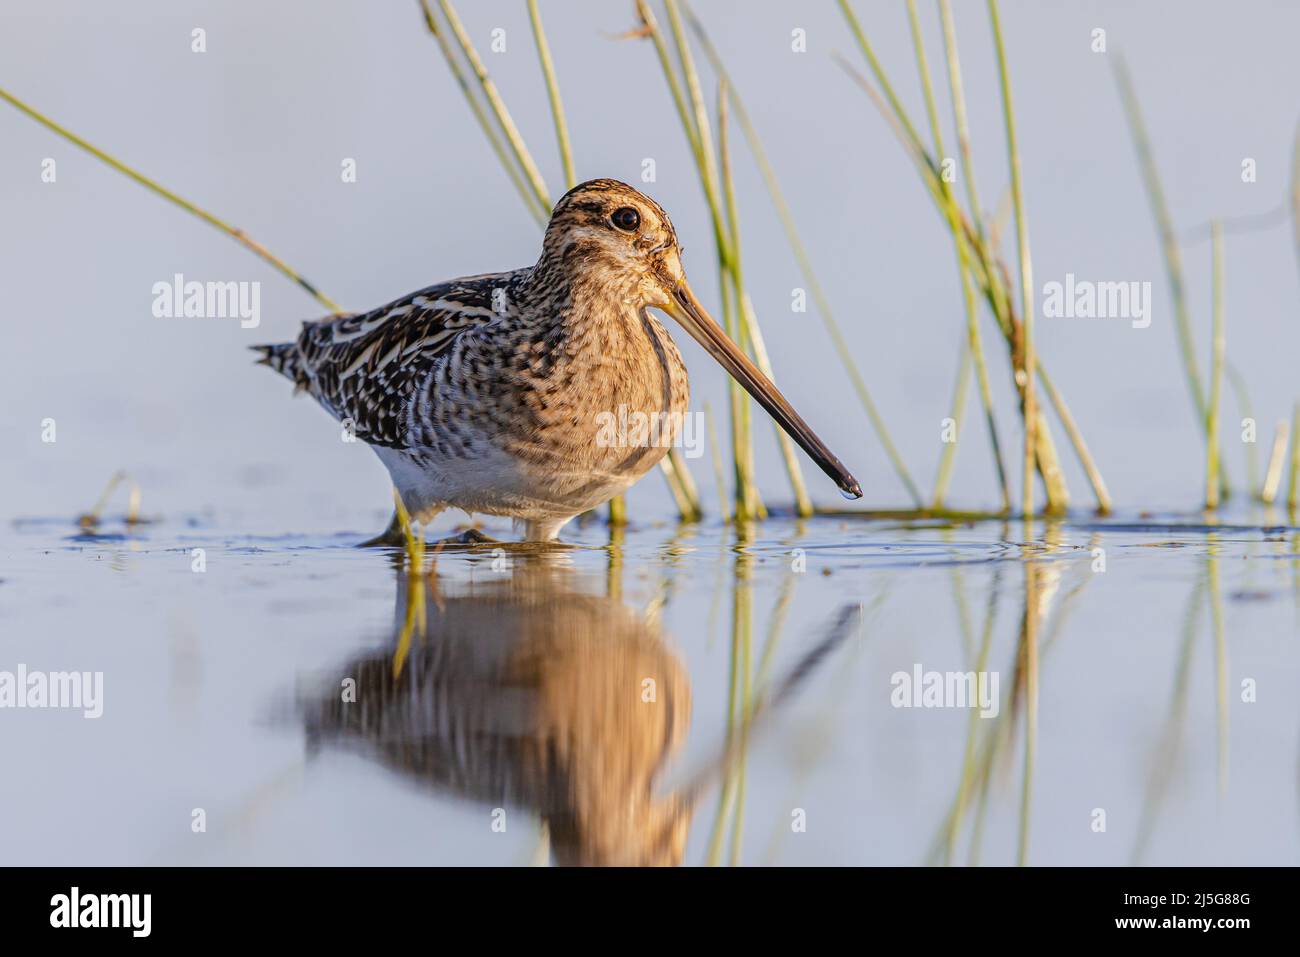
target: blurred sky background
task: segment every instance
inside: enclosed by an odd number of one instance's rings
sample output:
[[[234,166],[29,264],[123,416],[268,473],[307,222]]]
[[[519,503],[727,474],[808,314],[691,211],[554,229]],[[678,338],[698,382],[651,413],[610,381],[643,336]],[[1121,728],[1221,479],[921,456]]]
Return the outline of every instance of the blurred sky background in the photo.
[[[196,203],[241,226],[350,310],[367,309],[439,280],[533,263],[541,235],[496,162],[412,1],[387,3],[4,0],[0,13],[0,86]],[[143,484],[146,512],[224,511],[259,533],[376,526],[388,513],[387,477],[369,450],[340,442],[336,423],[268,370],[254,365],[246,345],[292,338],[319,305],[236,243],[157,198],[6,105],[0,104],[0,286],[3,290],[0,495],[10,516],[68,514],[88,508],[113,470],[126,467]],[[1195,506],[1203,493],[1202,449],[1179,362],[1164,266],[1108,60],[1122,51],[1135,78],[1177,228],[1276,209],[1286,200],[1300,97],[1300,5],[1290,2],[1002,2],[1014,89],[1037,288],[1070,272],[1083,279],[1152,282],[1153,323],[1039,319],[1040,352],[1075,413],[1120,507]],[[861,60],[835,3],[695,1],[761,133],[833,306],[905,459],[927,494],[939,459],[939,421],[947,415],[964,319],[951,241],[901,147],[831,54]],[[610,175],[638,184],[643,157],[656,159],[657,182],[643,186],[673,215],[696,291],[717,312],[718,293],[711,232],[698,180],[650,42],[614,38],[635,25],[632,2],[549,2],[541,4],[570,122],[579,179]],[[791,313],[791,288],[805,286],[739,131],[732,129],[747,276],[781,387],[859,478],[873,507],[908,504],[814,311]],[[1249,379],[1265,459],[1274,424],[1300,395],[1300,286],[1292,231],[1287,225],[1227,238],[1228,359]],[[557,197],[563,186],[547,103],[523,0],[461,2],[459,10]],[[1004,135],[985,3],[955,3],[981,199],[992,206],[1008,183]],[[193,280],[261,280],[261,327],[242,330],[236,320],[164,320],[151,315],[152,285],[178,272]],[[857,12],[919,127],[924,116],[903,2],[858,2]],[[983,425],[971,417],[958,455],[953,504],[997,505]],[[1203,241],[1184,250],[1201,366],[1208,362],[1210,245]],[[1006,448],[1019,447],[1005,349],[986,313],[980,315]],[[694,409],[708,399],[723,426],[722,372],[679,333],[692,376]],[[955,151],[936,8],[920,4],[950,152]],[[767,423],[756,431],[767,500],[790,500]],[[632,494],[633,517],[672,514],[663,482],[652,474]],[[1236,401],[1225,391],[1224,439],[1234,480],[1244,481]],[[1075,503],[1089,504],[1089,489],[1053,419]],[[837,505],[835,488],[804,459],[814,498]],[[708,458],[692,462],[707,505],[716,502]],[[357,183],[340,182],[342,158],[357,159]],[[41,443],[41,421],[56,418],[58,443]],[[207,30],[207,53],[191,53],[192,28]],[[494,27],[506,29],[506,53],[488,52]],[[807,53],[791,52],[792,28],[807,30]],[[1241,182],[1242,158],[1257,160],[1257,183]],[[57,183],[41,182],[43,158],[57,159]],[[1089,49],[1095,27],[1107,30],[1108,53]]]

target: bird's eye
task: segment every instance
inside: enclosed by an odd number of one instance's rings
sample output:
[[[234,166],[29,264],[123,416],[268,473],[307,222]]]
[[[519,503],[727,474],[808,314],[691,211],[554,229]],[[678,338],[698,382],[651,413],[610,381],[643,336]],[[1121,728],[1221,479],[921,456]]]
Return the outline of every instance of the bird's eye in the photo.
[[[621,207],[612,214],[611,221],[618,228],[627,232],[635,232],[640,224],[641,218],[639,213],[634,207]]]

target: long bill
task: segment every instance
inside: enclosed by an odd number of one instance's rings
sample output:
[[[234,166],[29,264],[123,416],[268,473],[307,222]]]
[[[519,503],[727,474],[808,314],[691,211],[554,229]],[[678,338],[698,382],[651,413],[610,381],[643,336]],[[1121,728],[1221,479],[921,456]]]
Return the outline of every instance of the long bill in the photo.
[[[803,420],[776,387],[740,350],[700,304],[683,278],[672,288],[670,304],[661,308],[678,322],[775,420],[800,446],[818,467],[833,480],[846,497],[856,499],[862,496],[861,487],[855,478]]]

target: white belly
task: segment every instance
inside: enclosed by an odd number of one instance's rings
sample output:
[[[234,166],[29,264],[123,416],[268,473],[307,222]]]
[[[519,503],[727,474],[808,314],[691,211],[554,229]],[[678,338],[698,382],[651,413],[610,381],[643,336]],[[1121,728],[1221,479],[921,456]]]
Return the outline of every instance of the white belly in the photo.
[[[412,453],[380,447],[374,447],[408,510],[418,521],[427,521],[436,513],[447,508],[532,521],[565,520],[602,504],[621,493],[658,462],[668,448],[635,449],[638,458],[635,469],[592,470],[590,461],[574,461],[569,467],[564,461],[552,461],[543,466],[522,461],[485,441],[475,444],[477,455],[441,462],[435,452]]]

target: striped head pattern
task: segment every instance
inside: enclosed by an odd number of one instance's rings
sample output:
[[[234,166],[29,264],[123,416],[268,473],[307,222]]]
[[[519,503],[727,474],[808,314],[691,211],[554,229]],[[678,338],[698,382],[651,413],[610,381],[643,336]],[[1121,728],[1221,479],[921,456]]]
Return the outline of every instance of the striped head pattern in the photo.
[[[554,208],[543,242],[543,260],[550,260],[570,276],[614,288],[638,307],[663,306],[683,276],[678,239],[667,212],[656,202],[625,183],[611,179],[596,179],[579,184],[563,196]]]

